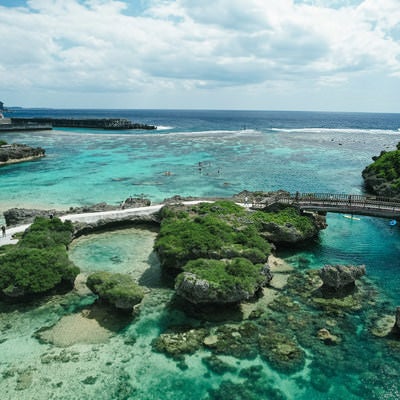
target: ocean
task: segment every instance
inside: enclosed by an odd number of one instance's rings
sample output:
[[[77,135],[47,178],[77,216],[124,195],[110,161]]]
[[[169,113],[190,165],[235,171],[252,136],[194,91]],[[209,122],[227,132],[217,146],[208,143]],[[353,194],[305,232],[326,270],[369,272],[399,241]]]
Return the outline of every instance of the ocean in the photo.
[[[85,338],[75,342],[69,335],[80,337],[79,324],[95,298],[88,292],[51,297],[32,306],[0,305],[0,391],[1,399],[245,399],[398,399],[400,395],[400,365],[399,346],[371,334],[371,326],[385,316],[390,321],[400,303],[399,227],[391,227],[386,219],[364,217],[351,221],[338,214],[327,214],[328,228],[320,233],[319,238],[305,247],[278,249],[276,253],[298,271],[318,269],[327,264],[366,264],[367,280],[377,293],[368,310],[351,311],[346,329],[330,328],[343,339],[338,345],[323,349],[305,348],[307,359],[305,367],[293,375],[279,371],[263,358],[242,358],[224,354],[218,357],[229,367],[225,372],[217,371],[204,361],[211,355],[204,347],[185,357],[184,364],[152,350],[152,340],[175,325],[197,327],[211,324],[173,307],[173,291],[163,280],[152,247],[156,233],[141,229],[122,230],[87,236],[71,244],[70,256],[85,274],[100,269],[130,273],[148,289],[140,315],[127,324],[90,326],[92,340]],[[151,110],[85,110],[17,109],[9,116],[22,117],[123,118],[158,126],[156,131],[110,131],[58,128],[52,131],[3,133],[0,139],[46,148],[46,157],[37,161],[5,166],[0,169],[0,212],[12,207],[65,209],[104,201],[117,205],[129,196],[144,196],[156,203],[175,195],[214,197],[228,197],[245,189],[268,191],[282,189],[292,192],[348,193],[365,194],[361,172],[381,150],[393,150],[400,141],[400,114],[345,113],[268,111]],[[35,333],[54,324],[53,341],[38,340]],[[57,331],[57,324],[69,317],[69,327]],[[258,376],[247,380],[244,371],[259,370]]]

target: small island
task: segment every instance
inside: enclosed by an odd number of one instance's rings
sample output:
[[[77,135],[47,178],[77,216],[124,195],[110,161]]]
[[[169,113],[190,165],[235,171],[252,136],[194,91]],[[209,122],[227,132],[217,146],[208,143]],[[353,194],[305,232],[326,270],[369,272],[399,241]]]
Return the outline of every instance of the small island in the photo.
[[[160,211],[161,225],[160,231],[155,243],[155,249],[159,257],[161,266],[167,273],[176,275],[175,288],[178,295],[195,305],[208,304],[234,304],[253,298],[272,278],[267,262],[274,245],[288,243],[303,242],[317,235],[322,226],[313,214],[303,214],[293,206],[282,206],[275,210],[248,210],[230,200],[221,200],[213,203],[204,202],[196,205],[186,206],[181,204],[164,206]]]
[[[41,158],[45,156],[45,150],[40,147],[31,147],[24,144],[8,144],[5,142],[0,140],[0,165],[3,165],[28,161],[35,160]]]
[[[367,190],[377,195],[387,197],[400,198],[400,143],[399,143],[396,150],[390,151],[382,151],[379,156],[373,156],[373,163],[367,166],[362,172],[362,176],[364,180]]]

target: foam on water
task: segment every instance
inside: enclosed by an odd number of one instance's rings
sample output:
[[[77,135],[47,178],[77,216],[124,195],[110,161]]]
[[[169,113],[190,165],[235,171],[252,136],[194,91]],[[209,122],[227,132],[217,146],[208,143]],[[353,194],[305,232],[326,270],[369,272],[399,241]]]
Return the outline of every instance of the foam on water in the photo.
[[[271,131],[276,132],[297,133],[322,134],[333,134],[337,133],[350,135],[353,134],[366,134],[389,135],[399,135],[400,132],[400,128],[395,130],[387,129],[357,129],[345,128],[347,129],[341,128],[315,128],[309,127],[311,128],[293,128],[289,129],[281,128],[269,128]]]

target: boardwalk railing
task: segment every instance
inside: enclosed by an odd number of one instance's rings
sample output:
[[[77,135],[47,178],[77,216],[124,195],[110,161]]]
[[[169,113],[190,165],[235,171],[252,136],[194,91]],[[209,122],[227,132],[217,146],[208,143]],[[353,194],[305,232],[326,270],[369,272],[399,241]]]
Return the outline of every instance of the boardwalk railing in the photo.
[[[288,204],[297,206],[302,210],[308,210],[326,212],[347,213],[391,218],[400,217],[400,200],[395,200],[392,198],[373,196],[366,196],[355,194],[319,193],[286,193],[282,192],[270,197],[267,197],[262,201],[253,204],[253,208],[263,208],[277,203],[284,204]]]

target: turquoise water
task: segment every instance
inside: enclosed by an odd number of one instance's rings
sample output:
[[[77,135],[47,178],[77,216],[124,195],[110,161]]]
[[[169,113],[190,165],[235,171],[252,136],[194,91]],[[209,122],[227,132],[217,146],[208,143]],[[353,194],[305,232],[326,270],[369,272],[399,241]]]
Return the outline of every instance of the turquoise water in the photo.
[[[300,271],[319,268],[326,263],[366,264],[368,280],[379,293],[371,289],[371,306],[366,310],[355,312],[333,329],[344,340],[337,346],[308,349],[306,365],[293,375],[279,372],[259,356],[247,359],[225,354],[217,356],[231,368],[222,374],[215,372],[204,361],[212,352],[203,348],[185,357],[184,364],[152,350],[152,341],[168,328],[178,325],[213,328],[214,324],[194,316],[190,317],[173,304],[173,290],[162,278],[152,247],[156,233],[141,229],[130,229],[82,237],[71,245],[70,256],[85,274],[99,269],[129,273],[148,289],[140,314],[132,321],[119,321],[113,329],[101,320],[110,336],[100,341],[102,332],[95,325],[88,328],[99,343],[77,342],[66,348],[40,341],[33,336],[39,329],[59,323],[64,316],[77,316],[93,303],[94,297],[85,291],[49,298],[31,307],[13,307],[2,304],[0,310],[0,393],[2,399],[230,399],[235,398],[246,399],[399,399],[399,348],[368,333],[380,315],[394,315],[395,306],[400,305],[399,229],[389,226],[387,220],[365,217],[352,221],[340,215],[328,214],[328,227],[308,248],[279,250],[278,254]],[[1,139],[45,147],[47,157],[31,163],[9,165],[0,169],[0,211],[15,206],[64,208],[103,201],[115,204],[129,196],[143,194],[155,202],[174,195],[229,196],[242,190],[274,190],[283,188],[292,191],[363,193],[361,171],[380,150],[394,148],[400,138],[400,118],[395,116],[311,113],[263,114],[258,113],[192,112],[142,112],[142,121],[165,127],[157,132],[113,132],[68,130],[6,134]],[[246,379],[250,367],[257,367],[259,372]],[[82,333],[77,319],[75,337]],[[214,392],[223,385],[224,391]],[[203,166],[199,172],[199,160]]]
[[[0,211],[12,207],[63,207],[105,201],[115,204],[131,195],[144,194],[156,202],[176,194],[206,196],[229,196],[244,189],[255,190],[273,190],[284,188],[291,191],[342,192],[360,193],[362,189],[361,170],[380,149],[394,148],[400,136],[395,134],[363,132],[350,133],[337,130],[301,132],[288,132],[257,130],[233,130],[176,132],[172,130],[155,133],[95,133],[63,131],[20,133],[1,135],[8,142],[17,141],[45,148],[47,156],[40,161],[6,166],[1,168]],[[198,171],[198,161],[204,162],[205,167]],[[165,171],[171,171],[170,177],[165,175]]]

